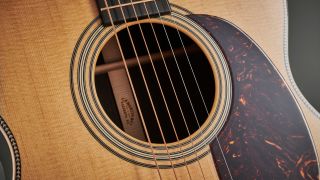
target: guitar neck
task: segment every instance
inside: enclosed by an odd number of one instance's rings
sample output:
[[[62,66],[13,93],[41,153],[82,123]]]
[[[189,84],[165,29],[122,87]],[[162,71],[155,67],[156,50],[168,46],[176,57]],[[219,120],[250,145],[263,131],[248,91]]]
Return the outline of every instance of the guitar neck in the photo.
[[[168,0],[141,0],[137,1],[129,0],[97,0],[98,8],[103,24],[106,26],[114,25],[132,21],[139,20],[152,17],[159,17],[163,15],[170,14],[171,10]]]

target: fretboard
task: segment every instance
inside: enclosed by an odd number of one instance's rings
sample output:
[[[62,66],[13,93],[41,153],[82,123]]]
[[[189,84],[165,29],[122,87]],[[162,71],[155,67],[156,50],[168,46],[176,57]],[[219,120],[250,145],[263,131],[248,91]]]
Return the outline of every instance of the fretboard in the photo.
[[[98,7],[101,15],[102,21],[105,26],[109,26],[113,24],[120,24],[126,22],[134,21],[143,19],[151,17],[159,17],[163,15],[170,14],[171,10],[168,0],[97,0]],[[122,7],[122,12],[121,10]]]

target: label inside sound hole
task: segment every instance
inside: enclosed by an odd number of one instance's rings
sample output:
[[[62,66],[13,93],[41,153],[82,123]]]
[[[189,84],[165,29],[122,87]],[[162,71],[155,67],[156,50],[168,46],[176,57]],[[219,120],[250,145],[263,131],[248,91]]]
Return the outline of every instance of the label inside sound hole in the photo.
[[[198,130],[208,117],[208,112],[213,106],[215,90],[215,82],[212,68],[205,55],[197,45],[186,35],[168,26],[164,29],[162,25],[158,24],[153,24],[157,38],[155,37],[150,24],[141,24],[142,32],[137,24],[130,27],[130,33],[125,29],[118,33],[121,47],[120,49],[115,38],[111,38],[104,47],[101,53],[100,58],[96,65],[97,69],[103,67],[111,67],[102,73],[96,75],[96,84],[97,94],[104,109],[114,123],[125,132],[134,137],[141,140],[146,141],[145,132],[149,134],[152,143],[175,142],[186,138]],[[120,52],[124,54],[126,66]],[[146,131],[142,125],[144,122],[146,126]],[[182,41],[178,38],[180,33]],[[109,88],[109,90],[99,90]],[[104,92],[110,92],[108,95]],[[119,113],[110,113],[111,111]],[[166,37],[167,32],[169,39]],[[130,34],[132,38],[131,42]]]
[[[140,140],[144,140],[145,142],[145,137],[143,131],[143,130],[137,108],[135,104],[134,96],[131,90],[128,78],[127,77],[126,71],[122,69],[118,70],[117,70],[109,72],[108,74],[114,97],[118,110],[122,125],[124,131],[130,135]],[[104,78],[108,78],[107,76]]]
[[[130,103],[130,101],[126,98],[121,98],[121,102],[122,112],[124,114],[125,124],[127,124],[129,126],[133,126],[135,122],[134,121],[135,118],[134,117],[136,113],[135,113],[132,103]]]
[[[185,16],[179,16],[174,13],[168,16],[164,16],[161,21],[157,19],[151,19],[159,44],[159,48],[150,24],[141,20],[140,24],[150,52],[147,52],[138,24],[133,23],[129,28],[135,45],[134,49],[124,24],[116,27],[123,55],[119,54],[120,49],[111,27],[103,27],[98,18],[92,21],[83,32],[75,47],[71,61],[70,85],[73,99],[80,118],[94,139],[110,152],[124,160],[143,167],[166,169],[173,166],[178,167],[192,163],[208,154],[207,144],[211,142],[222,128],[229,111],[231,99],[231,82],[230,73],[222,52],[217,45],[201,27],[191,21]],[[143,138],[128,133],[125,129],[129,127],[136,129],[137,123],[140,128],[139,133]],[[119,84],[123,92],[114,89]],[[170,46],[164,30],[166,31],[170,40]],[[155,157],[158,163],[158,168],[154,163]],[[183,44],[182,44],[177,30],[179,30]],[[165,29],[161,25],[165,21]],[[136,49],[138,60],[135,54]],[[160,132],[160,126],[163,134]],[[149,134],[151,145],[148,136]]]

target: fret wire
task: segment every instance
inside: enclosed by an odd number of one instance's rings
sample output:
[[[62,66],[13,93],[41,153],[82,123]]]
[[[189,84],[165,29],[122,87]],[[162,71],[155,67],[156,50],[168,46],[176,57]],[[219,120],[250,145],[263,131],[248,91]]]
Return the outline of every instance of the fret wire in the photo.
[[[104,8],[101,8],[100,11],[110,10],[113,9],[122,7],[134,5],[142,3],[152,2],[154,0],[140,0],[142,1],[138,1],[130,3],[125,3],[117,5],[111,6],[108,7],[108,6]]]

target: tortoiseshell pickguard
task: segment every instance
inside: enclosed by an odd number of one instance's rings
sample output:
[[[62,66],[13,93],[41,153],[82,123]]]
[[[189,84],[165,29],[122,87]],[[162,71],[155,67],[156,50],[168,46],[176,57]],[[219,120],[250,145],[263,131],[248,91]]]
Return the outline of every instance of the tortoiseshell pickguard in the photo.
[[[319,179],[318,164],[314,147],[302,114],[299,108],[285,83],[277,71],[265,55],[249,37],[226,21],[219,18],[206,15],[190,15],[189,17],[206,29],[219,45],[223,52],[229,65],[232,76],[233,86],[233,100],[230,113],[225,126],[218,136],[222,151],[215,140],[210,144],[211,150],[220,178],[226,179],[247,179]]]

